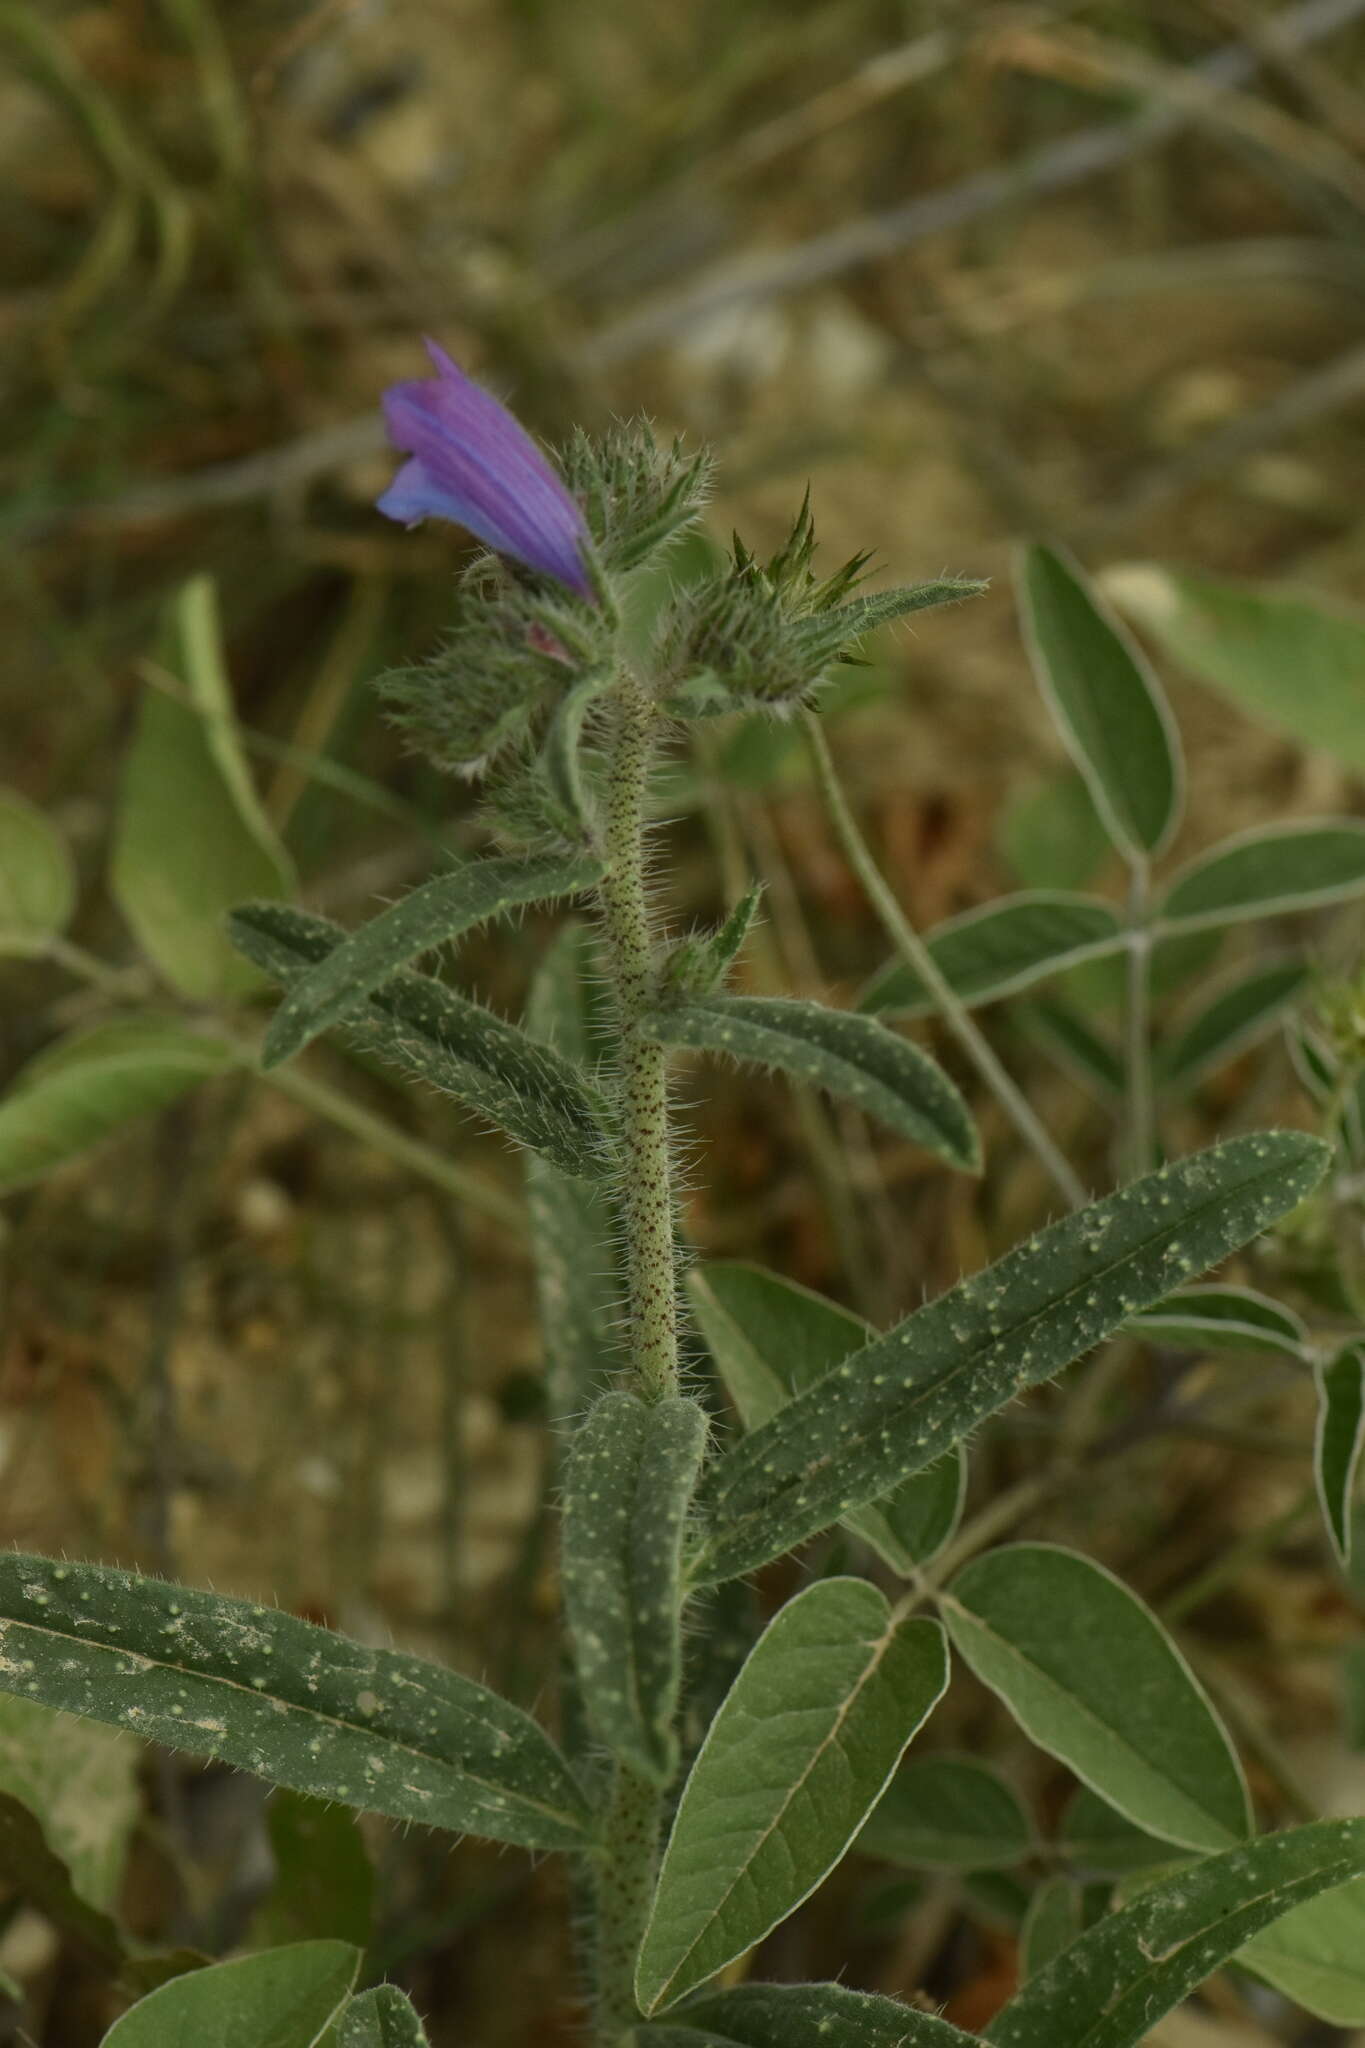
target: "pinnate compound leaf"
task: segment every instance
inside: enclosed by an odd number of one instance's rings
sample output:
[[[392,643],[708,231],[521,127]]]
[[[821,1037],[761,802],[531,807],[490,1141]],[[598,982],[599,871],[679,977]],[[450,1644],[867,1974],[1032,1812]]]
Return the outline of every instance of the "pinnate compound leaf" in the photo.
[[[648,1405],[631,1392],[608,1393],[595,1405],[575,1435],[565,1475],[562,1572],[567,1614],[584,1707],[598,1737],[647,1778],[666,1784],[677,1769],[676,1713],[681,1679],[681,1556],[687,1516],[704,1452],[708,1425],[704,1409],[694,1400],[674,1397]]]
[[[1191,862],[1174,879],[1157,909],[1158,927],[1167,931],[1196,930],[1311,908],[1365,893],[1365,823],[1348,817],[1266,827],[1232,837]]]
[[[382,1985],[350,2000],[337,2025],[336,2048],[428,2048],[428,2038],[420,2018],[411,2002],[401,1990],[391,1985]]]
[[[873,1339],[874,1330],[859,1317],[805,1288],[744,1262],[714,1262],[687,1277],[693,1310],[726,1389],[748,1431],[760,1426],[819,1377]],[[967,1484],[966,1454],[958,1444],[878,1500],[844,1517],[844,1524],[869,1544],[890,1568],[905,1577],[924,1565],[949,1540],[960,1518]]]
[[[1187,1865],[1145,1889],[1138,1898],[1082,1935],[1035,1976],[1001,2011],[984,2033],[992,2048],[1136,2048],[1160,2019],[1263,1929],[1307,1900],[1346,1884],[1365,1871],[1365,1820],[1318,1822],[1262,1838]]]
[[[370,1941],[375,1879],[355,1814],[346,1808],[278,1787],[268,1802],[266,1823],[275,1876],[270,1890],[253,1913],[245,1945],[264,1949],[322,1937],[343,1940],[363,1949]]]
[[[714,1463],[698,1494],[710,1531],[692,1567],[700,1580],[752,1571],[923,1468],[1025,1388],[1046,1381],[1141,1309],[1167,1297],[1173,1286],[1220,1261],[1297,1204],[1321,1178],[1331,1155],[1321,1141],[1296,1132],[1274,1132],[1231,1140],[1179,1161],[1055,1224],[844,1360]]]
[[[1088,960],[1118,951],[1123,943],[1120,921],[1112,905],[1099,898],[1042,889],[1007,897],[944,922],[924,935],[926,944],[940,972],[963,1002],[974,1007],[999,999]],[[859,999],[860,1012],[912,1016],[933,1010],[935,999],[908,963],[893,959],[873,978]]]
[[[1202,1351],[1267,1352],[1304,1360],[1309,1340],[1307,1328],[1293,1310],[1247,1286],[1210,1284],[1181,1289],[1153,1307],[1131,1318],[1124,1326],[1126,1333],[1166,1347]]]
[[[1365,706],[1359,684],[1365,669],[1365,616],[1332,605],[1328,600],[1272,587],[1258,588],[1170,570],[1153,562],[1115,566],[1103,579],[1116,604],[1192,674],[1219,689],[1248,712],[1302,744],[1321,746],[1348,766],[1365,771]]]
[[[942,1600],[943,1615],[955,1648],[979,1678],[1002,1699],[1034,1742],[1060,1759],[1122,1814],[1151,1833],[1190,1848],[1220,1849],[1250,1834],[1251,1818],[1246,1784],[1230,1741],[1199,1683],[1155,1616],[1105,1568],[1074,1552],[1044,1544],[1015,1544],[977,1559],[956,1576]]]
[[[0,789],[0,954],[26,954],[41,950],[45,941],[64,930],[74,909],[77,888],[74,864],[65,841],[38,808],[14,791]]]
[[[1365,1876],[1295,1907],[1238,1951],[1235,1961],[1322,2020],[1342,2028],[1365,2025],[1365,1881]]]
[[[161,656],[162,679],[146,687],[118,801],[110,878],[112,892],[139,943],[167,980],[195,1001],[217,1002],[255,985],[255,977],[233,951],[223,930],[223,917],[243,897],[286,897],[293,887],[292,867],[256,797],[236,727],[212,581],[203,575],[185,584],[168,607]]]
[[[210,2048],[318,2048],[345,2004],[360,1968],[361,1951],[340,1941],[316,1941],[270,1950],[223,1962],[177,1977],[143,1998],[119,2019],[105,2036],[102,2048]]]
[[[138,1745],[108,1729],[13,1696],[0,1696],[0,1792],[21,1802],[38,1821],[49,1849],[65,1862],[73,1889],[89,1906],[112,1912],[119,1889],[129,1842],[142,1808],[137,1775],[141,1758]]]
[[[422,953],[455,940],[477,926],[521,907],[585,891],[601,877],[601,863],[584,857],[496,857],[469,862],[414,889],[333,948],[318,963],[292,983],[268,1030],[261,1062],[268,1069],[297,1054],[316,1037],[354,1011]]]
[[[717,996],[692,1000],[655,1011],[641,1023],[642,1034],[664,1045],[708,1052],[780,1072],[801,1083],[827,1090],[963,1171],[980,1171],[979,1140],[966,1105],[947,1075],[924,1051],[871,1018],[796,999]]]
[[[1031,1857],[1035,1848],[1033,1829],[1016,1792],[994,1769],[971,1758],[936,1754],[906,1758],[861,1832],[857,1846],[862,1852],[908,1868],[972,1870],[1013,1867]]]
[[[529,1717],[482,1686],[413,1655],[368,1647],[280,1610],[184,1588],[105,1566],[61,1563],[8,1551],[0,1554],[0,1687],[196,1755],[213,1757],[313,1796],[389,1816],[533,1847],[581,1847],[589,1824],[585,1798],[549,1739]]]
[[[1301,994],[1309,978],[1309,966],[1302,958],[1292,957],[1265,963],[1248,972],[1240,972],[1190,1015],[1170,1044],[1162,1050],[1158,1071],[1159,1082],[1167,1088],[1188,1088],[1213,1069],[1268,1034],[1288,1005]]]
[[[1018,590],[1026,641],[1037,682],[1117,848],[1131,859],[1160,852],[1178,822],[1183,784],[1178,736],[1161,688],[1140,649],[1092,588],[1077,564],[1056,550],[1036,543],[1023,551],[1019,563]]]
[[[670,2021],[650,2023],[635,2030],[639,2048],[973,2048],[978,2036],[965,2034],[946,2020],[880,1995],[832,1984],[790,1986],[750,1984],[687,2002]]]
[[[638,1964],[637,1994],[647,2014],[671,2004],[754,1944],[799,1905],[842,1857],[913,1736],[947,1686],[947,1652],[938,1624],[924,1619],[895,1620],[882,1593],[864,1581],[836,1577],[818,1582],[787,1603],[757,1642],[714,1721],[686,1782],[664,1857]]]
[[[1365,1436],[1365,1341],[1348,1343],[1335,1358],[1318,1369],[1318,1413],[1315,1437],[1314,1468],[1319,1498],[1331,1543],[1342,1566],[1350,1564],[1356,1483]]]
[[[344,1020],[340,1029],[356,1046],[467,1104],[530,1150],[540,1152],[567,1173],[593,1179],[607,1171],[606,1108],[596,1090],[558,1053],[429,976],[405,972],[394,977]],[[237,907],[229,921],[234,941],[247,956],[288,989],[344,942],[344,932],[328,920],[281,905],[259,903]]]
[[[35,1182],[89,1150],[130,1123],[169,1106],[203,1082],[236,1064],[235,1054],[222,1041],[198,1031],[176,1017],[147,1014],[113,1019],[71,1032],[31,1059],[15,1078],[0,1107],[0,1193]]]

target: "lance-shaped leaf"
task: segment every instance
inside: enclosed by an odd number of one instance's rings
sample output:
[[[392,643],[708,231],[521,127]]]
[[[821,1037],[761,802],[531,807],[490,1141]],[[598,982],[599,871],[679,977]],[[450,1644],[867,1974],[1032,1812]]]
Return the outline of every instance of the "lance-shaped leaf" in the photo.
[[[563,1057],[429,976],[403,972],[389,981],[343,1021],[342,1030],[356,1046],[459,1099],[533,1151],[541,1152],[570,1174],[593,1178],[607,1171],[606,1110],[600,1097]],[[238,907],[229,921],[235,944],[273,978],[289,988],[345,941],[343,932],[330,921],[283,906],[263,903]]]
[[[0,789],[0,954],[26,954],[41,950],[46,941],[65,929],[75,905],[77,886],[74,864],[66,843],[42,812],[16,792]]]
[[[1018,589],[1025,637],[1037,682],[1117,848],[1131,859],[1143,859],[1162,850],[1178,822],[1183,780],[1178,736],[1159,683],[1138,646],[1099,597],[1074,561],[1051,548],[1034,544],[1019,558]]]
[[[972,2048],[977,2039],[941,2018],[886,1997],[835,1984],[785,1985],[750,1984],[691,2000],[668,2021],[650,2023],[635,2030],[639,2048]]]
[[[1174,879],[1157,909],[1158,926],[1168,931],[1188,931],[1312,908],[1365,893],[1365,824],[1350,817],[1265,827],[1230,838],[1186,866]]]
[[[1109,570],[1103,580],[1114,601],[1185,668],[1300,745],[1320,746],[1351,768],[1365,770],[1365,706],[1359,685],[1365,670],[1365,616],[1317,597],[1275,587],[1261,588],[1172,571],[1157,563],[1134,563]]]
[[[1124,1326],[1127,1333],[1166,1347],[1201,1351],[1268,1352],[1302,1361],[1308,1354],[1309,1335],[1304,1324],[1294,1311],[1249,1287],[1234,1285],[1205,1285],[1181,1289],[1166,1300],[1130,1319]]]
[[[622,1297],[617,1247],[620,1235],[609,1186],[602,1182],[587,1185],[532,1151],[526,1158],[527,1207],[551,1421],[580,1416],[620,1358]],[[575,1068],[590,1073],[609,1055],[611,1027],[593,935],[583,925],[569,924],[558,933],[535,975],[525,1018],[530,1036],[554,1049]]]
[[[1365,1881],[1364,1877],[1297,1906],[1237,1952],[1236,1963],[1271,1985],[1311,2013],[1333,2025],[1353,2028],[1365,2024]]]
[[[21,1069],[0,1107],[0,1193],[35,1182],[135,1121],[165,1107],[235,1063],[233,1051],[218,1039],[201,1033],[177,1017],[148,1014],[115,1018],[73,1031],[38,1054]]]
[[[958,602],[986,591],[988,584],[980,579],[964,578],[939,578],[922,583],[861,595],[838,607],[834,616],[848,628],[846,636],[850,641],[882,625],[893,622],[921,610]]]
[[[1365,1437],[1365,1342],[1354,1341],[1318,1370],[1318,1409],[1314,1456],[1315,1479],[1324,1519],[1334,1549],[1343,1567],[1350,1562],[1355,1489]]]
[[[58,1563],[16,1552],[0,1554],[0,1684],[7,1690],[194,1754],[213,1757],[313,1796],[411,1821],[534,1847],[581,1846],[589,1827],[585,1797],[547,1736],[529,1717],[482,1686],[413,1655],[366,1646],[277,1609],[188,1589],[100,1565]]]
[[[1238,972],[1188,1018],[1159,1056],[1158,1079],[1166,1088],[1188,1088],[1212,1070],[1268,1034],[1288,1005],[1301,993],[1309,977],[1308,963],[1301,958],[1291,957],[1263,964],[1248,972]]]
[[[760,1268],[739,1262],[714,1262],[687,1278],[693,1311],[724,1383],[748,1431],[761,1426],[794,1396],[874,1338],[873,1328],[860,1318],[807,1289]],[[867,1542],[891,1569],[906,1577],[927,1563],[951,1536],[960,1517],[966,1491],[967,1465],[962,1446],[955,1446],[935,1462],[891,1490],[885,1497],[844,1517],[845,1525]]]
[[[651,1405],[625,1391],[608,1394],[595,1405],[575,1435],[564,1481],[563,1583],[574,1656],[588,1720],[602,1741],[647,1777],[666,1784],[677,1768],[676,1714],[681,1676],[681,1556],[686,1520],[706,1443],[707,1421],[704,1409],[692,1399],[668,1398]]]
[[[1064,1950],[1011,2000],[986,2030],[985,2039],[996,2048],[1135,2048],[1161,2018],[1264,1928],[1306,1900],[1349,1882],[1365,1870],[1365,1820],[1314,1822],[1187,1865],[1144,1890],[1133,1903],[1105,1919]]]
[[[699,1494],[710,1532],[695,1563],[698,1578],[718,1578],[754,1569],[921,1469],[1025,1388],[1048,1379],[1141,1309],[1246,1243],[1301,1200],[1324,1173],[1329,1155],[1321,1142],[1299,1132],[1275,1132],[1231,1140],[1161,1170],[1053,1225],[982,1273],[964,1281],[832,1370],[716,1462]]]
[[[516,908],[582,892],[599,880],[601,864],[588,858],[543,857],[532,859],[497,857],[469,862],[414,889],[338,945],[292,983],[269,1028],[262,1051],[262,1064],[268,1069],[297,1054],[317,1036],[354,1011],[418,956]]]
[[[843,1855],[911,1739],[947,1685],[947,1657],[941,1630],[928,1619],[896,1619],[879,1591],[862,1580],[828,1579],[811,1586],[781,1609],[754,1648],[715,1720],[687,1779],[667,1846],[637,1968],[637,1996],[648,2014],[672,2003],[754,1944],[799,1905]]]
[[[1126,1080],[1122,1057],[1110,1040],[1100,1034],[1075,1008],[1057,1000],[1035,999],[1014,1007],[1011,1018],[1030,1040],[1040,1046],[1099,1095],[1116,1102],[1122,1098]]]
[[[936,1754],[906,1758],[860,1834],[858,1846],[864,1853],[911,1868],[970,1870],[1012,1867],[1030,1858],[1036,1847],[1029,1819],[1015,1790],[993,1768],[967,1757]]]
[[[744,895],[721,925],[711,932],[692,936],[679,942],[668,955],[664,968],[666,984],[686,996],[707,996],[721,988],[748,935],[762,895],[762,884],[754,884]]]
[[[319,2048],[347,2001],[361,1964],[361,1951],[342,1942],[320,1941],[293,1945],[219,1963],[176,1977],[141,2000],[117,2021],[104,2038],[103,2048],[174,2048],[190,2043],[202,2048]]]
[[[1218,1850],[1250,1834],[1251,1818],[1246,1783],[1229,1739],[1198,1681],[1156,1617],[1111,1573],[1084,1556],[1048,1544],[1015,1544],[980,1557],[958,1574],[943,1598],[942,1611],[955,1647],[979,1678],[1002,1699],[1034,1742],[1063,1761],[1117,1810],[1148,1831],[1188,1847]]]
[[[1081,1933],[1082,1901],[1078,1887],[1067,1877],[1054,1877],[1044,1881],[1034,1891],[1021,1929],[1019,1950],[1021,1982],[1026,1982],[1050,1962]]]
[[[337,2025],[336,2048],[428,2048],[428,2038],[417,2012],[405,1994],[395,1986],[386,1984],[364,1993],[348,2002]]]
[[[125,763],[117,809],[110,875],[112,893],[143,949],[169,981],[195,1001],[217,1001],[255,985],[255,977],[233,953],[221,926],[226,911],[245,897],[284,897],[293,886],[292,866],[256,797],[235,721],[212,580],[199,575],[178,591],[167,611],[158,675],[145,689],[134,740]]]
[[[848,1102],[964,1171],[980,1171],[979,1141],[966,1105],[942,1069],[922,1050],[871,1018],[795,999],[714,996],[656,1010],[641,1022],[642,1034],[664,1045],[708,1052],[780,1072],[804,1084],[819,1087]]]
[[[952,918],[925,934],[925,943],[938,969],[963,1002],[974,1007],[1002,998],[1087,960],[1119,951],[1124,940],[1115,908],[1100,898],[1043,890],[1020,893]],[[894,958],[872,979],[858,1001],[862,1012],[911,1016],[933,1010],[935,1001],[912,966]]]

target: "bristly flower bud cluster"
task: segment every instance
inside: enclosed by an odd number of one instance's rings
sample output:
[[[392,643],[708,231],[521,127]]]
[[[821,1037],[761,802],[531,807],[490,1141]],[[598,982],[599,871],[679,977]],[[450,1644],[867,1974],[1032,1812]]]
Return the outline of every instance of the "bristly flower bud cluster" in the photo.
[[[571,493],[582,509],[599,558],[608,570],[625,571],[638,566],[696,523],[710,495],[714,463],[708,449],[690,454],[676,437],[667,449],[658,445],[647,420],[617,422],[603,435],[595,438],[577,429],[560,455],[561,467]]]
[[[811,566],[816,545],[808,492],[787,541],[767,562],[760,562],[736,535],[731,555],[709,574],[676,593],[665,612],[656,639],[656,677],[671,710],[687,718],[744,708],[785,712],[813,699],[838,665],[857,662],[857,643],[873,627],[929,605],[971,594],[980,584],[947,580],[863,596],[855,595],[871,558],[857,554],[825,580],[817,577]]]

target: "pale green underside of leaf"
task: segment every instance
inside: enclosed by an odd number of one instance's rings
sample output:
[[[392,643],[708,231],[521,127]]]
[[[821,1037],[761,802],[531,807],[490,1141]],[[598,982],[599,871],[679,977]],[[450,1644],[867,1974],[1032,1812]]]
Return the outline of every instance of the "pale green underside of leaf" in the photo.
[[[947,1685],[946,1647],[937,1624],[919,1618],[894,1623],[885,1597],[863,1580],[827,1579],[807,1589],[781,1609],[747,1659],[710,1730],[683,1789],[640,1954],[636,1989],[644,2012],[654,2012],[699,1986],[793,1911],[844,1854],[910,1740]]]
[[[1304,1901],[1345,1884],[1365,1871],[1365,1820],[1311,1823],[1193,1863],[1150,1886],[1133,1902],[1081,1936],[1013,1998],[985,2031],[994,2048],[1136,2048],[1156,2022],[1267,1926]]]
[[[698,1496],[710,1528],[693,1568],[698,1579],[716,1579],[753,1570],[921,1469],[1025,1388],[1046,1380],[1136,1313],[1255,1237],[1318,1183],[1329,1157],[1320,1141],[1296,1132],[1238,1138],[1179,1162],[1053,1225],[982,1273],[960,1284],[837,1367],[715,1462]]]
[[[541,1152],[567,1173],[595,1178],[607,1172],[606,1107],[594,1089],[561,1055],[429,976],[403,972],[390,980],[342,1023],[343,1034],[359,1047],[465,1103],[531,1150]],[[229,921],[234,940],[253,961],[288,988],[341,944],[345,934],[329,921],[281,905],[240,905]]]
[[[1237,1962],[1321,2019],[1341,2027],[1358,2027],[1365,2023],[1365,1877],[1336,1890],[1322,1894],[1291,1911],[1237,1952]]]
[[[1007,897],[949,920],[923,935],[936,966],[954,991],[968,1006],[979,1006],[1017,992],[1085,961],[1120,951],[1124,940],[1116,911],[1103,899],[1057,891],[1034,891]],[[933,996],[909,964],[893,958],[870,982],[859,999],[859,1011],[908,1017],[934,1010]]]
[[[224,2048],[317,2048],[344,2006],[361,1964],[360,1951],[340,1942],[320,1941],[290,1946],[226,1961],[176,1977],[141,2000],[117,2021],[104,2038],[104,2048]]]
[[[783,1074],[803,1084],[827,1090],[964,1171],[980,1171],[979,1141],[967,1107],[948,1077],[926,1053],[871,1018],[793,999],[718,996],[693,1000],[651,1013],[640,1026],[644,1035],[664,1045],[713,1053]]]
[[[0,789],[0,954],[24,954],[40,949],[45,940],[64,931],[75,905],[77,884],[74,864],[66,843],[42,812],[16,792]]]
[[[1315,1437],[1314,1468],[1318,1494],[1327,1530],[1339,1562],[1344,1566],[1350,1562],[1356,1483],[1365,1441],[1365,1343],[1351,1343],[1318,1371],[1318,1413]]]
[[[267,1069],[297,1054],[317,1036],[360,1007],[390,979],[426,951],[454,941],[481,924],[526,906],[585,891],[601,877],[601,864],[595,860],[546,856],[532,859],[500,857],[471,861],[454,872],[441,874],[407,894],[339,944],[292,984],[269,1026],[261,1061]]]
[[[37,1181],[100,1143],[128,1124],[166,1108],[206,1080],[235,1064],[235,1054],[222,1042],[198,1032],[175,1017],[150,1015],[115,1019],[74,1031],[36,1056],[18,1073],[0,1107],[0,1193]]]
[[[586,1800],[548,1738],[529,1717],[477,1684],[417,1657],[363,1645],[279,1610],[142,1578],[113,1568],[0,1553],[0,1684],[7,1690],[194,1754],[216,1758],[302,1792],[393,1817],[534,1847],[582,1846],[588,1827]]]
[[[1132,858],[1159,853],[1178,822],[1182,789],[1182,768],[1178,736],[1161,688],[1139,648],[1091,587],[1077,564],[1055,549],[1034,544],[1019,557],[1018,588],[1025,637],[1037,681],[1117,848]]]
[[[758,1428],[815,1380],[873,1339],[875,1331],[860,1318],[807,1289],[763,1269],[740,1262],[714,1262],[687,1276],[693,1310],[718,1370],[747,1430]],[[844,1525],[865,1540],[892,1570],[905,1577],[928,1562],[951,1536],[962,1511],[967,1481],[966,1454],[957,1446],[876,1501],[844,1517]]]
[[[1365,823],[1347,818],[1286,823],[1241,834],[1205,852],[1176,875],[1156,910],[1157,930],[1170,933],[1308,909],[1365,892]]]
[[[1251,1816],[1245,1780],[1227,1735],[1189,1667],[1153,1614],[1108,1571],[1084,1556],[1046,1544],[1017,1544],[995,1551],[965,1567],[943,1597],[943,1615],[955,1647],[982,1682],[996,1692],[1035,1743],[1059,1758],[1118,1811],[1151,1833],[1191,1848],[1218,1850],[1250,1834]]]
[[[643,1775],[665,1785],[677,1769],[676,1713],[681,1675],[679,1628],[681,1555],[687,1515],[707,1440],[707,1415],[696,1401],[674,1397],[649,1405],[630,1392],[609,1393],[592,1409],[573,1439],[564,1485],[562,1575],[570,1637],[587,1717],[601,1740]]]
[[[1247,711],[1282,731],[1297,743],[1323,747],[1348,766],[1365,771],[1365,707],[1359,682],[1365,671],[1365,616],[1290,590],[1242,585],[1173,571],[1154,563],[1137,563],[1111,569],[1103,580],[1116,603],[1190,672],[1223,691]]]
[[[640,2048],[971,2048],[979,2037],[966,2034],[943,2019],[879,1995],[832,1984],[790,1986],[751,1984],[688,2002],[670,2021],[650,2023],[635,2030]]]

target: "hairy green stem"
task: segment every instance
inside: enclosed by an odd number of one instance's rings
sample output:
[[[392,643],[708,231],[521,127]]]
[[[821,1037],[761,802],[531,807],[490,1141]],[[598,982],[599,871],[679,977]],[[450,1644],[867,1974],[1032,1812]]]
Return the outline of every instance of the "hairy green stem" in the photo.
[[[608,1808],[595,1876],[596,2048],[625,2048],[640,2017],[634,1989],[635,1966],[653,1894],[662,1814],[662,1798],[658,1788],[618,1760],[611,1804]]]
[[[646,1040],[637,1028],[654,1000],[656,970],[646,881],[645,801],[658,724],[657,712],[636,678],[623,674],[615,691],[616,726],[611,754],[605,827],[606,870],[599,892],[616,1003],[619,1044],[621,1190],[631,1360],[641,1397],[653,1402],[678,1391],[676,1283],[666,1049]]]
[[[879,869],[853,817],[816,715],[807,713],[804,723],[807,743],[819,787],[837,837],[896,951],[928,990],[942,1018],[1071,1208],[1084,1207],[1088,1198],[1083,1185],[997,1057],[966,1008],[939,969],[930,950],[909,921]]]
[[[1133,1180],[1147,1173],[1155,1163],[1156,1137],[1151,1048],[1151,986],[1150,875],[1146,861],[1135,862],[1131,870],[1124,1026],[1127,1121],[1125,1172]]]

